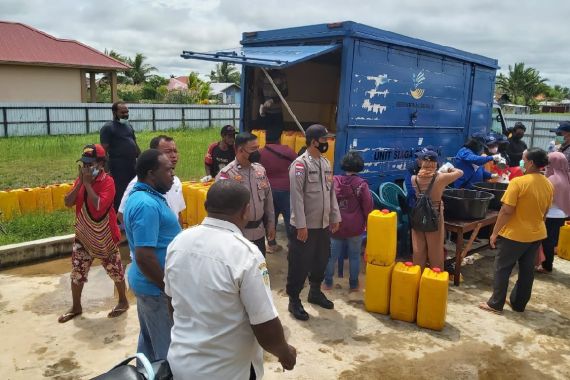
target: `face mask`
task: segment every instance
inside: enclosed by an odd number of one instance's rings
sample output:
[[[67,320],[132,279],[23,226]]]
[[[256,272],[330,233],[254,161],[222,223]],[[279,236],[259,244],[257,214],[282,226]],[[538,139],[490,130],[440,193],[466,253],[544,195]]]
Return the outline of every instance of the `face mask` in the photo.
[[[498,148],[496,147],[494,148],[489,148],[489,152],[493,154],[496,154],[498,152]]]
[[[122,118],[118,120],[119,122],[120,123],[124,125],[128,123],[128,117],[126,118]]]
[[[527,171],[526,170],[524,166],[524,160],[521,159],[519,162],[519,166],[521,169],[523,173]]]
[[[248,159],[249,162],[252,163],[258,163],[260,160],[261,156],[259,150],[257,150],[249,154]]]
[[[319,144],[317,148],[321,153],[324,153],[328,151],[328,142],[322,143],[319,142]]]
[[[564,141],[564,136],[556,136],[555,139],[555,144],[557,145],[561,145]]]
[[[91,173],[92,173],[92,177],[97,177],[100,172],[100,169],[98,168],[92,168]]]

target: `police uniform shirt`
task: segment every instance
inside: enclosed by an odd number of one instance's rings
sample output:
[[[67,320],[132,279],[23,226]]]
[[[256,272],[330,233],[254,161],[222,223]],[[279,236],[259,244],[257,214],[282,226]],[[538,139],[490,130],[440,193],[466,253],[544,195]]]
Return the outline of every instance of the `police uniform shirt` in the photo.
[[[251,241],[254,241],[265,237],[265,229],[263,219],[267,224],[267,229],[275,228],[275,221],[273,199],[270,185],[264,167],[258,163],[254,163],[246,167],[242,167],[236,159],[221,170],[216,177],[216,181],[227,179],[232,179],[242,184],[250,191],[249,222],[262,221],[256,228],[246,228],[244,231],[244,236]]]
[[[237,226],[229,222],[207,217],[201,225],[185,230],[176,237],[168,248],[165,269],[165,293],[171,297],[174,310],[174,323],[171,334],[172,340],[167,356],[175,379],[248,379],[252,364],[259,379],[263,376],[263,352],[250,326],[264,323],[279,317],[272,299],[266,262],[258,248],[244,237]]]
[[[341,222],[341,217],[333,185],[333,173],[329,161],[323,155],[319,158],[314,158],[306,151],[293,162],[289,169],[291,216],[290,223],[297,228],[320,229],[326,228],[331,224]]]

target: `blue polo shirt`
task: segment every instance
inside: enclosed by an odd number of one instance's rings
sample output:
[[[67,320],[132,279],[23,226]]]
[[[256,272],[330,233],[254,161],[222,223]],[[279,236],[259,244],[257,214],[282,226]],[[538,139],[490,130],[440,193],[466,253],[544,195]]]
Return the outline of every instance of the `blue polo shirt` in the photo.
[[[164,271],[166,248],[181,230],[177,217],[169,207],[164,196],[145,183],[137,182],[134,186],[125,205],[124,216],[125,229],[131,253],[136,251],[136,247],[150,247],[155,249],[155,254],[159,263]],[[129,268],[128,275],[129,285],[136,294],[156,296],[161,294],[160,289],[141,272],[135,258]]]

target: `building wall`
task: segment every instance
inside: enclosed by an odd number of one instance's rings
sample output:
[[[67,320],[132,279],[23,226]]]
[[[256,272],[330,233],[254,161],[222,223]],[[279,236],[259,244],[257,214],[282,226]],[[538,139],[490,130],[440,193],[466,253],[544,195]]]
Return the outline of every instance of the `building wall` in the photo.
[[[8,65],[0,64],[0,102],[81,102],[81,87],[80,70],[75,68],[46,67],[29,65]]]

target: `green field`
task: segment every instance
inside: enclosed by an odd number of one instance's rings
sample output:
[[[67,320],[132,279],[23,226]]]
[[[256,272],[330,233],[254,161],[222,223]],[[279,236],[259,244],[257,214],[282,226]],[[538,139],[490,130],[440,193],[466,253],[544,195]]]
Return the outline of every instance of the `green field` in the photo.
[[[77,165],[76,161],[80,156],[84,145],[99,142],[99,134],[88,134],[90,135],[42,136],[0,138],[0,190],[39,186],[65,182],[72,182],[75,178],[77,171]],[[219,128],[207,128],[203,129],[182,130],[155,132],[140,132],[136,134],[138,143],[142,150],[148,149],[149,142],[153,137],[162,133],[174,137],[180,154],[179,161],[175,173],[183,180],[197,179],[205,175],[203,161],[208,144],[219,139]]]

